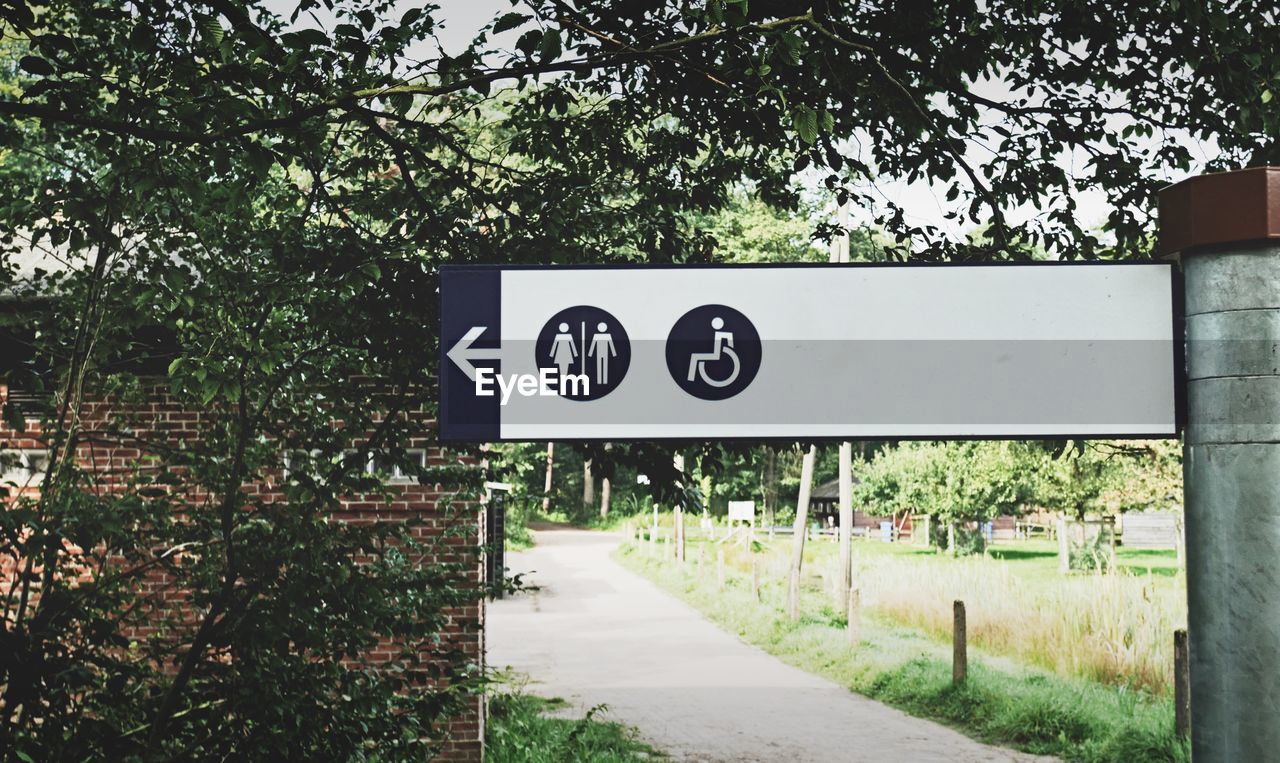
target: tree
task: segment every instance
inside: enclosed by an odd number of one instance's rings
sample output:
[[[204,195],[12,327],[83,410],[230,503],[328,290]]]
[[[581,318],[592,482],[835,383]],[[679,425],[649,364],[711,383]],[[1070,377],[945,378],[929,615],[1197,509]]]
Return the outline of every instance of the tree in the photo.
[[[955,527],[960,524],[986,521],[1002,514],[1016,513],[1032,496],[1036,481],[1037,457],[1022,442],[975,442],[908,443],[880,453],[862,470],[862,482],[857,488],[857,496],[873,513],[888,514],[909,510],[930,516],[951,529],[946,542],[953,552],[958,550],[954,541]]]
[[[781,209],[770,204],[745,188],[738,188],[727,198],[725,206],[698,217],[714,240],[716,252],[728,261],[749,263],[814,261],[821,254],[811,239],[819,217],[817,206],[800,201],[794,209]]]
[[[1082,521],[1088,514],[1116,515],[1126,511],[1168,507],[1180,503],[1181,475],[1181,451],[1177,441],[1088,442],[1072,441],[1063,446],[1046,447],[1040,450],[1037,471],[1036,501],[1043,506]]]
[[[596,510],[595,503],[595,480],[592,461],[589,457],[583,460],[582,483],[581,508],[581,516],[588,517]]]
[[[554,442],[547,442],[546,455],[545,459],[546,463],[543,492],[542,495],[542,510],[544,515],[549,514],[551,506],[551,501],[553,482],[554,456]]]

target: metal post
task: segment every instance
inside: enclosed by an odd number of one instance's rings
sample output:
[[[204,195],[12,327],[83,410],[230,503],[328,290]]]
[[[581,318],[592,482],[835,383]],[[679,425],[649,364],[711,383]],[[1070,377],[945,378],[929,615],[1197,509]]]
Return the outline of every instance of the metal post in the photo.
[[[1187,407],[1184,456],[1192,753],[1196,763],[1274,759],[1280,744],[1277,678],[1280,673],[1280,464],[1280,168],[1257,168],[1192,178],[1160,193],[1161,253],[1180,255],[1185,284]]]

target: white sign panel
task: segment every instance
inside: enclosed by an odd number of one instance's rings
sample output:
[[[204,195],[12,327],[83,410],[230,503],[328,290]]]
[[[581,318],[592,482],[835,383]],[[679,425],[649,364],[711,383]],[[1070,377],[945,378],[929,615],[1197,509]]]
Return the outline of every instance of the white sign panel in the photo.
[[[441,437],[452,440],[795,438],[1138,437],[1177,436],[1174,272],[1168,263],[1014,265],[506,267],[461,266],[442,269]]]
[[[749,501],[728,501],[728,517],[729,521],[744,521],[750,523],[754,523],[755,513],[755,502]]]

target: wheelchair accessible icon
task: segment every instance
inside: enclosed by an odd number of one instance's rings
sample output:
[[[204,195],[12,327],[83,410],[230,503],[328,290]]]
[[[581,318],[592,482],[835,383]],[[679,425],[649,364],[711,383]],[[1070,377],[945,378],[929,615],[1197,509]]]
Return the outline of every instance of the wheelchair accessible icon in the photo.
[[[674,381],[687,393],[704,400],[723,400],[737,395],[749,386],[758,372],[762,358],[762,348],[757,330],[741,312],[725,305],[709,304],[691,310],[676,321],[668,336],[665,351],[668,369]]]

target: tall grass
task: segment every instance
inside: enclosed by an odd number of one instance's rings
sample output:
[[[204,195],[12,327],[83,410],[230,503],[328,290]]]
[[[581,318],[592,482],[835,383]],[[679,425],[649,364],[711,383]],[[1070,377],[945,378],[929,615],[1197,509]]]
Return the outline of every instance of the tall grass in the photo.
[[[1173,631],[1186,625],[1183,579],[1117,572],[1062,575],[1016,575],[1019,562],[977,557],[955,559],[931,554],[889,552],[874,542],[854,544],[854,577],[865,611],[946,641],[951,635],[953,600],[966,602],[969,642],[989,653],[1053,671],[1058,674],[1160,695],[1172,690]],[[843,598],[835,589],[837,559],[834,543],[808,543],[803,584],[811,609],[837,619],[838,602]],[[784,590],[789,562],[789,540],[763,544],[757,558],[765,585]],[[726,564],[739,574],[750,574],[752,554],[741,543],[726,547]],[[696,545],[688,554],[714,556],[716,551],[699,552]]]
[[[855,568],[855,579],[867,608],[898,623],[918,628],[942,639],[951,636],[951,602],[959,598],[966,602],[969,641],[989,652],[1047,668],[1059,674],[1164,694],[1172,684],[1173,630],[1185,625],[1185,605],[1178,599],[1176,586],[1158,585],[1151,578],[1118,573],[1075,575],[1048,580],[1030,580],[1011,575],[1010,563],[983,558],[959,559],[922,559],[881,555],[872,560],[861,559]]]

